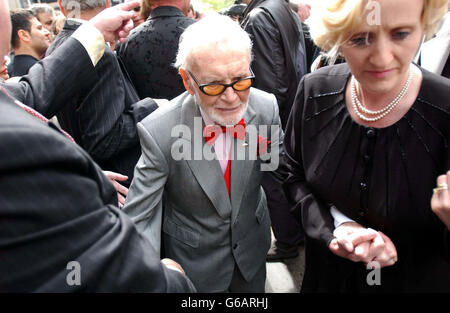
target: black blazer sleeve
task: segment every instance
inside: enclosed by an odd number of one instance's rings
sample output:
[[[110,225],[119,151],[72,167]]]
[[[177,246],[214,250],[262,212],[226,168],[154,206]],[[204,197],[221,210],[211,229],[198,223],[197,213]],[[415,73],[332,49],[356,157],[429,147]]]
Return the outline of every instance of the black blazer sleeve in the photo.
[[[117,200],[116,192],[100,169],[80,147],[72,143],[63,135],[25,112],[0,93],[0,147],[2,151],[0,162],[0,292],[72,292],[76,291],[97,292],[191,292],[195,289],[187,277],[162,265],[157,255],[148,241],[138,233],[134,225],[126,215],[115,207]],[[80,264],[80,285],[68,285],[67,278],[69,273],[68,264],[74,261]]]
[[[302,152],[309,148],[302,145],[302,126],[304,119],[304,108],[307,104],[308,98],[305,94],[305,78],[303,78],[299,86],[292,110],[288,120],[284,141],[285,147],[285,160],[286,172],[288,172],[288,176],[284,183],[284,188],[288,199],[296,205],[295,211],[300,207],[302,214],[302,219],[305,232],[311,238],[319,241],[327,247],[333,238],[334,222],[329,210],[329,206],[319,199],[308,186],[306,181],[305,172],[302,163]]]

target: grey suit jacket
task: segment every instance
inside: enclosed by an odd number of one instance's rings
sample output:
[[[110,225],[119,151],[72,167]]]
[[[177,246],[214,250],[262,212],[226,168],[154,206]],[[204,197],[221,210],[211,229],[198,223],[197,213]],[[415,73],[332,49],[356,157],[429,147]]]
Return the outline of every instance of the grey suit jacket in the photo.
[[[235,158],[231,162],[231,200],[229,196],[223,174],[218,160],[201,159],[201,149],[210,149],[202,136],[203,124],[200,112],[193,97],[186,92],[171,101],[170,105],[157,110],[137,125],[142,148],[142,155],[137,165],[124,209],[126,213],[130,215],[140,231],[150,240],[158,251],[162,239],[165,256],[171,258],[180,263],[199,292],[223,291],[227,289],[231,280],[235,262],[246,280],[250,281],[265,262],[265,257],[270,245],[270,223],[265,195],[260,185],[263,173],[260,169],[263,161],[259,158],[250,161],[250,148],[243,148],[242,140],[235,140],[232,151]],[[282,143],[282,134],[276,98],[271,94],[252,88],[250,92],[248,108],[244,116],[247,125],[246,142],[250,142],[250,129],[255,126],[264,125],[277,125],[280,131],[274,135],[269,132],[260,134],[270,140],[272,152],[279,148]],[[196,147],[189,152],[191,159],[175,160],[176,154],[190,147]],[[244,151],[244,160],[237,160],[236,155],[237,151]],[[163,211],[162,206],[163,197],[165,201]]]

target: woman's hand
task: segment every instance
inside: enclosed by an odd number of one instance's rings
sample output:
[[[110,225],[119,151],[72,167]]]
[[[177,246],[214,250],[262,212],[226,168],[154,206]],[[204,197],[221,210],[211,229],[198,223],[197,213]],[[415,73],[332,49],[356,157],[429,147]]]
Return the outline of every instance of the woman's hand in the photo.
[[[369,228],[365,228],[356,222],[348,222],[342,224],[334,230],[334,237],[329,246],[330,251],[339,256],[350,260],[354,262],[362,262],[367,265],[372,262],[377,262],[380,268],[393,265],[397,260],[397,252],[395,246],[390,239],[390,238],[382,233]]]
[[[433,195],[431,201],[431,206],[432,210],[441,220],[446,226],[450,231],[450,192],[448,186],[450,183],[450,171],[448,171],[446,175],[440,175],[437,179],[437,188],[434,189]]]

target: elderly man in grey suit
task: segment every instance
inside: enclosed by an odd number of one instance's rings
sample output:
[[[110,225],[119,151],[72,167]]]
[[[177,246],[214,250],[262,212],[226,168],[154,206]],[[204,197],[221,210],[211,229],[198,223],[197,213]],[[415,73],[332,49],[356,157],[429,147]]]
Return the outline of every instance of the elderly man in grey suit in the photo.
[[[265,194],[260,184],[263,174],[276,169],[282,137],[281,125],[276,100],[273,95],[250,87],[254,77],[250,68],[251,56],[251,41],[247,33],[228,17],[213,14],[188,27],[182,35],[176,64],[187,91],[171,101],[167,106],[158,109],[137,125],[143,153],[135,169],[135,173],[124,208],[125,212],[131,216],[140,231],[152,241],[156,249],[161,249],[161,253],[179,262],[199,292],[264,292],[266,274],[265,258],[270,245],[270,223]]]

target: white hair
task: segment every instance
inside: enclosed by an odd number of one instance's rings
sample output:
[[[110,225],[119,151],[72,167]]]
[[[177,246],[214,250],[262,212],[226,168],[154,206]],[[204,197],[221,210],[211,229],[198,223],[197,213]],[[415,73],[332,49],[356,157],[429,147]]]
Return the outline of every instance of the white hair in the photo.
[[[218,46],[226,44],[231,46],[236,49],[242,49],[242,51],[248,51],[250,61],[252,60],[252,56],[251,52],[252,44],[251,40],[248,34],[241,28],[237,22],[226,16],[218,14],[210,14],[186,28],[180,38],[179,46],[175,64],[174,65],[177,69],[182,68],[186,69],[188,65],[188,60],[194,51],[200,51],[207,47]]]

